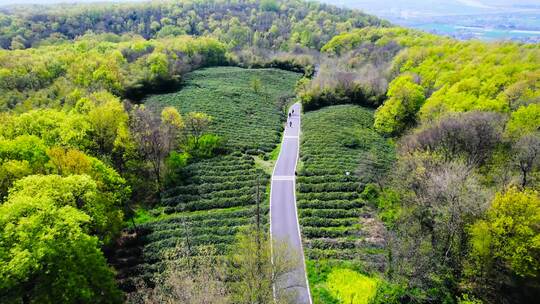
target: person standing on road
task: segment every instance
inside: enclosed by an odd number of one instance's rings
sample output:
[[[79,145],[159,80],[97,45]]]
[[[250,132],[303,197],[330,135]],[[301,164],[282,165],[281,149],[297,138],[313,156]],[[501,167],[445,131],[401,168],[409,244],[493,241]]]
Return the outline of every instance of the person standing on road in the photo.
[[[290,120],[289,125],[292,129],[292,121],[291,122]]]
[[[289,111],[288,116],[290,120],[291,117],[291,113]]]

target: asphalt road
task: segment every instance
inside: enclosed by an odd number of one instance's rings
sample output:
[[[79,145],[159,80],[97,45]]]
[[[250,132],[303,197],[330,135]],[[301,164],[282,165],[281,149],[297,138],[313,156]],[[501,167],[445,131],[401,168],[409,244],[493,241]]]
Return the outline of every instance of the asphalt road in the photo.
[[[288,247],[292,254],[296,256],[294,271],[279,279],[275,287],[276,292],[284,291],[293,291],[294,295],[296,299],[295,303],[304,304],[312,304],[309,289],[307,282],[304,257],[297,215],[296,205],[295,184],[295,173],[299,150],[300,120],[300,104],[293,105],[289,111],[294,110],[294,114],[287,122],[279,156],[274,168],[271,186],[270,211],[271,223],[270,227],[272,239],[278,241],[283,241],[288,243]]]

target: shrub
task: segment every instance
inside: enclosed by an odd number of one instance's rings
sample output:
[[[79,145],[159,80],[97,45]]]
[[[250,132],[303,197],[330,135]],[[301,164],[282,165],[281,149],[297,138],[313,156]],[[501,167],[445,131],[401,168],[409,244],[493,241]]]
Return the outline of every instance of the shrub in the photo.
[[[187,153],[197,158],[209,158],[215,155],[215,154],[221,147],[222,143],[222,139],[218,135],[210,134],[205,134],[198,138],[189,138],[188,142],[184,148]]]

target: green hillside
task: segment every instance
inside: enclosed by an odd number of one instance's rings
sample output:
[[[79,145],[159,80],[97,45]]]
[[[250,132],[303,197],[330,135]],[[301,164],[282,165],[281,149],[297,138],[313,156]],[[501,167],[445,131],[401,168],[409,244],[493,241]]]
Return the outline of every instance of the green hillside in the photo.
[[[267,224],[268,203],[266,191],[269,184],[269,176],[262,167],[256,165],[254,157],[243,152],[264,153],[275,149],[280,139],[285,108],[288,103],[299,74],[280,70],[270,69],[251,70],[233,67],[218,67],[203,69],[187,74],[185,82],[178,92],[150,96],[144,101],[147,107],[158,109],[174,105],[181,113],[202,112],[212,116],[212,122],[208,132],[218,134],[225,140],[228,154],[194,162],[179,170],[178,175],[162,194],[162,198],[157,207],[149,210],[139,210],[137,229],[141,235],[133,245],[123,248],[116,253],[115,266],[120,270],[119,277],[124,291],[133,292],[141,281],[151,283],[155,274],[163,271],[163,260],[166,252],[181,243],[189,243],[192,248],[210,245],[214,246],[219,254],[226,253],[227,246],[234,242],[236,233],[243,227],[255,223],[255,211],[257,184],[260,192],[262,223]],[[261,83],[256,92],[253,87],[254,79]]]
[[[160,108],[173,105],[182,113],[197,111],[212,115],[213,121],[210,132],[220,135],[226,142],[228,147],[232,150],[269,152],[273,150],[281,135],[282,127],[282,121],[285,116],[284,108],[290,98],[294,96],[294,88],[296,81],[300,78],[300,74],[274,69],[263,69],[249,70],[235,67],[204,68],[188,74],[179,92],[152,96],[143,101],[147,106]],[[254,89],[254,82],[259,82],[255,85]]]
[[[327,272],[344,268],[351,268],[362,272],[379,271],[385,268],[386,261],[383,235],[384,227],[376,217],[376,213],[360,196],[366,184],[373,181],[392,163],[394,155],[393,145],[373,130],[373,110],[351,105],[329,107],[305,114],[302,123],[303,132],[301,146],[301,164],[297,183],[299,215],[306,257],[308,261],[308,273],[315,303],[325,303],[324,296],[334,287],[326,280]],[[343,303],[349,303],[349,299],[342,298]]]

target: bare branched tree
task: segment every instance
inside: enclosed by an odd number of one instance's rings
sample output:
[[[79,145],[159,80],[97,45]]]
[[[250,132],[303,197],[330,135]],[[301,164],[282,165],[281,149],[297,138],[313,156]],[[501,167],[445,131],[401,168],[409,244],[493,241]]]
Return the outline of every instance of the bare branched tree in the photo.
[[[473,166],[483,164],[497,144],[501,142],[502,136],[501,126],[502,118],[500,114],[489,112],[471,112],[462,114],[451,116],[442,119],[436,124],[405,138],[401,143],[402,152],[411,152],[417,150],[435,152],[439,152],[447,160],[453,159],[457,156],[461,156],[465,157],[468,165]]]
[[[536,134],[523,136],[514,146],[514,158],[521,175],[521,187],[526,187],[529,182],[528,176],[533,170],[537,168],[540,162],[540,137]]]
[[[164,160],[177,145],[178,135],[182,127],[181,118],[177,111],[173,108],[164,108],[162,117],[156,113],[142,106],[137,106],[131,111],[130,120],[130,129],[139,151],[142,157],[150,164],[155,180],[156,188],[159,193],[162,188],[162,184],[164,168]]]
[[[465,162],[460,160],[446,161],[442,158],[426,153],[416,153],[403,156],[399,163],[396,181],[399,189],[410,189],[403,196],[403,213],[393,246],[393,271],[400,273],[406,277],[411,285],[429,285],[433,273],[449,273],[458,277],[462,268],[462,261],[467,251],[467,243],[468,239],[466,227],[480,217],[486,210],[490,196],[480,185],[472,167]]]
[[[286,276],[294,275],[294,271],[298,263],[298,257],[294,256],[287,243],[279,241],[275,241],[272,247],[267,234],[252,227],[239,233],[237,241],[228,258],[230,273],[230,279],[235,282],[232,286],[231,292],[233,303],[243,304],[262,303],[272,303],[274,299],[273,287]],[[278,289],[275,295],[277,303],[290,303],[293,297],[292,293],[295,286],[286,286],[286,288]]]

